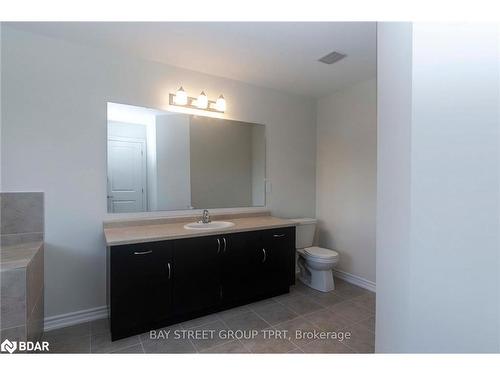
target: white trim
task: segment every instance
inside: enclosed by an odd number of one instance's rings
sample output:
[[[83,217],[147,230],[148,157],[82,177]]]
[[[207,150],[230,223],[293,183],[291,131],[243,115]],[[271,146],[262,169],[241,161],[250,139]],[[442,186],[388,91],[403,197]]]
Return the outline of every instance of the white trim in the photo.
[[[78,324],[92,321],[104,318],[108,316],[107,306],[103,306],[59,315],[44,318],[44,331],[50,331],[56,329],[70,326]]]
[[[334,276],[365,289],[369,290],[373,292],[376,292],[376,283],[363,278],[344,271],[338,270],[333,270],[333,272]]]
[[[338,278],[346,281],[350,283],[373,292],[376,292],[376,283],[355,275],[348,273],[344,271],[337,270],[333,270],[333,274]],[[296,269],[296,279],[297,281],[300,273],[298,269]]]

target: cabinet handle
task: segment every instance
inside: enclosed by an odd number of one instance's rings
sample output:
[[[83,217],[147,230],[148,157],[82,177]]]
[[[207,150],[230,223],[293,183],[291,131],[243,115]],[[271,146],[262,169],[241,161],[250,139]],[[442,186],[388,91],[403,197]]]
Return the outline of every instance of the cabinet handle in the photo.
[[[217,254],[221,253],[220,252],[220,247],[221,245],[220,240],[221,239],[217,238],[217,243],[218,245],[217,250]]]
[[[171,278],[171,266],[170,262],[168,263],[167,264],[168,276],[168,280],[172,279]]]
[[[267,258],[266,250],[264,248],[262,249],[263,253],[263,258],[262,263],[266,263],[265,262]]]
[[[134,255],[144,255],[152,253],[152,250],[148,250],[150,251],[135,252],[134,251]]]
[[[274,234],[273,237],[276,238],[281,238],[285,236],[285,234]]]
[[[223,251],[225,254],[227,246],[227,242],[225,237],[223,237],[224,247]]]

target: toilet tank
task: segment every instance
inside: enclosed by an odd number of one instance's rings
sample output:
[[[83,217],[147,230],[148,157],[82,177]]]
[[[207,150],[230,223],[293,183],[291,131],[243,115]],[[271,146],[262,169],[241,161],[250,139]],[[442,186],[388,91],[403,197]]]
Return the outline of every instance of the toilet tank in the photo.
[[[300,218],[296,219],[290,219],[297,224],[296,229],[296,248],[300,249],[313,246],[314,237],[317,220],[310,218]]]

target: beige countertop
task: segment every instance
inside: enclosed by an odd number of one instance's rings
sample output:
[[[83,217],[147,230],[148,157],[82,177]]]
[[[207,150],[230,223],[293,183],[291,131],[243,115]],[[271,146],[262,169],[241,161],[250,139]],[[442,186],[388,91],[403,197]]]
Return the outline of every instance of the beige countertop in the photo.
[[[43,241],[32,241],[30,242],[23,242],[16,244],[4,246],[1,246],[0,253],[0,263],[2,271],[7,270],[18,268],[26,268],[33,258],[36,253],[40,250],[43,245]]]
[[[227,217],[221,218],[213,217],[212,220],[223,220],[232,222],[236,225],[228,228],[212,230],[192,230],[183,228],[186,223],[193,222],[193,218],[172,219],[171,222],[151,223],[146,224],[138,222],[134,222],[129,226],[121,224],[114,226],[110,226],[104,225],[104,233],[107,245],[110,246],[167,240],[183,238],[197,237],[220,234],[286,227],[297,225],[290,220],[282,219],[267,215],[260,216],[240,217],[231,218]]]

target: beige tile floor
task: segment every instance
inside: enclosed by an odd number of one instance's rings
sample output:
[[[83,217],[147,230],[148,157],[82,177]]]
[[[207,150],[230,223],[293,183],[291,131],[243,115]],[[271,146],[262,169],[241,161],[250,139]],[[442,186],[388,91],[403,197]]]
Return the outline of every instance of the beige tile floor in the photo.
[[[336,290],[327,294],[308,288],[298,281],[289,294],[284,295],[203,317],[165,328],[172,333],[168,339],[151,339],[149,333],[139,335],[112,342],[110,338],[107,320],[100,320],[51,331],[44,334],[44,340],[49,341],[51,353],[374,353],[375,294],[336,278]],[[351,337],[342,341],[331,339],[298,338],[294,335],[296,330],[304,332],[351,332]],[[173,331],[181,329],[214,331],[212,339],[199,339],[193,338],[173,339]],[[256,330],[260,333],[256,337],[228,338],[221,334],[229,330]],[[276,338],[264,337],[266,330],[288,332],[288,337]]]

